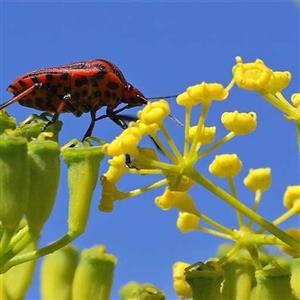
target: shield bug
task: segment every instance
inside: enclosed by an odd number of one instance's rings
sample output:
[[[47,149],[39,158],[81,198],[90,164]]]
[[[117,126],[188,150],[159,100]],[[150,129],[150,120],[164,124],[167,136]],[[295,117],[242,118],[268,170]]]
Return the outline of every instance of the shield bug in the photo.
[[[126,119],[117,113],[129,108],[146,104],[148,101],[140,91],[127,82],[124,76],[117,66],[106,60],[102,59],[96,59],[89,61],[85,61],[54,67],[37,70],[27,73],[19,77],[8,86],[7,91],[12,93],[14,97],[0,106],[0,110],[15,102],[19,102],[21,105],[52,113],[54,114],[50,123],[55,122],[58,118],[60,113],[72,113],[78,117],[85,113],[89,112],[91,116],[91,121],[83,139],[91,135],[96,121],[107,117],[123,128],[127,128]],[[106,107],[106,114],[96,118],[96,113],[101,107]],[[125,104],[122,108],[116,109],[121,104]]]

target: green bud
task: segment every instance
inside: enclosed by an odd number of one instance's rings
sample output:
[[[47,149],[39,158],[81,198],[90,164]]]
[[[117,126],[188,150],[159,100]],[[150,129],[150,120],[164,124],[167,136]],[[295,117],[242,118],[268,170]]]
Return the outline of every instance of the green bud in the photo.
[[[7,129],[14,129],[16,126],[16,122],[15,118],[11,117],[4,109],[2,110],[0,110],[0,134],[1,134]]]
[[[48,140],[34,140],[28,144],[28,150],[30,174],[30,199],[28,203],[28,207],[26,212],[26,216],[30,230],[35,234],[39,233],[49,216],[54,204],[58,186],[60,166],[59,156],[60,152],[59,146],[56,142]]]
[[[254,273],[255,269],[253,264],[251,260],[242,257],[238,257],[234,259],[227,262],[223,265],[224,275],[224,281],[222,291],[222,299],[226,300],[239,299],[249,299],[251,294],[251,290],[253,285],[254,279]]]
[[[134,281],[130,281],[121,288],[119,292],[119,295],[122,300],[164,300],[165,298],[164,292],[160,290],[153,285],[149,283],[140,284]]]
[[[112,255],[105,253],[105,248],[102,246],[97,246],[90,249],[83,250],[80,257],[80,261],[75,273],[73,284],[72,295],[72,299],[91,300],[108,300],[112,284],[114,267],[116,263],[116,258]]]
[[[41,268],[41,299],[46,300],[51,300],[56,299],[63,300],[67,300],[71,299],[72,291],[72,284],[76,267],[78,262],[78,252],[71,244],[65,247],[60,249],[52,254],[46,256],[43,260]]]
[[[62,149],[62,155],[63,159],[68,166],[68,176],[69,198],[69,206],[68,227],[70,235],[78,235],[83,232],[87,221],[92,196],[97,180],[100,162],[103,157],[102,149],[101,146],[88,146],[80,142],[77,147],[70,147]]]
[[[291,285],[295,299],[300,300],[300,283],[299,285],[300,279],[300,258],[295,258],[291,260]]]
[[[31,283],[34,271],[35,264],[35,260],[31,260],[33,261],[26,262],[17,266],[13,267],[3,274],[3,292],[5,291],[7,299],[13,300],[17,300],[24,299],[25,294],[27,290]],[[23,249],[20,253],[23,254],[30,251],[36,250],[36,246],[34,243],[30,243],[27,247]],[[1,291],[0,294],[0,299],[6,299],[1,297]]]
[[[33,139],[33,138],[37,138],[41,133],[41,132],[45,132],[52,133],[53,135],[52,139],[57,141],[58,137],[58,134],[61,129],[62,125],[62,121],[57,121],[54,123],[46,127],[50,120],[46,118],[46,114],[44,113],[40,115],[35,114],[31,115],[18,126],[15,131],[14,134],[18,136],[22,136],[28,139],[29,141]]]
[[[251,300],[266,300],[270,299],[275,300],[292,300],[292,295],[290,281],[290,274],[288,271],[276,266],[275,267],[271,265],[268,265],[262,269],[264,270],[259,270],[255,272],[255,278],[257,284],[251,295]]]
[[[29,191],[29,170],[27,150],[27,143],[25,139],[20,137],[13,137],[2,135],[0,138],[0,213],[0,220],[3,226],[7,231],[14,232],[16,229],[27,207]]]
[[[223,280],[223,272],[218,267],[208,262],[204,264],[200,264],[199,268],[186,271],[185,276],[187,281],[192,288],[193,298],[195,300],[217,300],[221,299],[221,284]],[[245,299],[244,297],[240,299]]]

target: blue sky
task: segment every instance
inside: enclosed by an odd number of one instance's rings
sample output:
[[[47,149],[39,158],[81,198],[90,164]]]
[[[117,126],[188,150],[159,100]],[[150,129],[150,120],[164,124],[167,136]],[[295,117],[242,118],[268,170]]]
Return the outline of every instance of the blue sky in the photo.
[[[231,70],[236,55],[241,55],[246,62],[261,57],[273,70],[290,70],[293,75],[292,82],[285,92],[287,96],[299,90],[299,6],[293,1],[236,2],[232,1],[204,2],[199,1],[183,2],[136,1],[128,2],[44,2],[0,2],[1,35],[0,60],[1,65],[0,80],[1,102],[11,96],[4,90],[17,76],[35,69],[97,58],[105,58],[119,66],[128,81],[141,90],[148,97],[181,93],[187,86],[204,81],[220,82],[227,85],[231,78]],[[181,234],[175,227],[177,213],[173,211],[162,212],[154,204],[154,197],[162,192],[156,191],[117,204],[112,214],[101,214],[97,209],[100,192],[99,184],[93,198],[90,217],[86,231],[74,244],[79,248],[89,247],[97,243],[105,244],[108,251],[119,257],[111,299],[117,299],[118,288],[128,281],[150,282],[165,291],[168,299],[175,299],[172,287],[171,266],[178,259],[192,263],[213,256],[221,240],[201,233]],[[208,115],[207,125],[218,126],[218,137],[223,136],[225,132],[219,121],[222,112],[235,110],[256,112],[258,116],[258,129],[251,135],[238,138],[214,153],[237,153],[243,162],[243,170],[237,180],[238,194],[250,204],[253,196],[242,186],[242,179],[251,168],[272,166],[273,176],[273,186],[264,196],[260,212],[271,220],[283,211],[281,200],[285,186],[299,183],[299,163],[297,159],[295,130],[291,123],[285,121],[280,113],[254,94],[234,88],[228,100],[214,105]],[[66,174],[63,165],[60,186],[55,207],[42,236],[41,245],[56,239],[66,231],[67,201]],[[235,226],[233,211],[201,188],[192,191],[199,208],[227,226]],[[75,137],[81,138],[89,122],[88,115],[78,118],[65,114],[62,118],[64,125],[61,138],[62,144]],[[112,122],[105,120],[97,125],[93,135],[109,142],[120,130]],[[35,111],[15,104],[7,110],[20,121]],[[26,299],[39,299],[37,272]],[[167,120],[168,128],[177,141],[181,142],[181,128]],[[214,155],[210,155],[199,164],[199,169],[208,176],[207,168]],[[170,100],[172,114],[181,120],[184,112],[174,104],[174,100]],[[122,180],[120,187],[132,186],[133,177]],[[298,222],[294,219],[285,223],[283,227],[296,226]],[[107,168],[105,162],[101,167],[101,173]],[[224,187],[221,180],[214,181]],[[149,180],[142,178],[141,183]]]

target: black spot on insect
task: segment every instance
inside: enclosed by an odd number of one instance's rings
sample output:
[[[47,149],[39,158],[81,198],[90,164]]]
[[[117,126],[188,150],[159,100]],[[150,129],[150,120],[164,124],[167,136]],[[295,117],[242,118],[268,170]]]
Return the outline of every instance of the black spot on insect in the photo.
[[[64,92],[66,93],[70,93],[71,89],[70,87],[64,87]]]
[[[51,92],[55,94],[57,92],[58,88],[58,86],[56,85],[51,85],[51,89],[50,87]]]
[[[50,80],[49,81],[53,79],[53,75],[51,74],[46,74],[46,80]]]
[[[102,95],[101,91],[98,90],[94,92],[94,96],[97,97],[101,97]]]
[[[117,98],[117,94],[114,92],[111,93],[111,98],[116,99]]]
[[[107,72],[103,70],[103,71],[98,72],[95,76],[96,79],[99,80],[103,79],[105,76]]]
[[[69,74],[67,73],[63,73],[60,77],[60,79],[65,80],[67,80],[69,78]]]
[[[32,96],[35,96],[36,95],[36,91],[34,90],[32,90],[31,93]]]
[[[98,79],[94,79],[93,77],[92,82],[92,86],[94,87],[98,87]]]
[[[112,81],[111,81],[107,83],[106,87],[112,90],[114,90],[118,89],[119,85],[116,83]]]
[[[80,98],[80,93],[79,92],[75,92],[74,95],[75,98]]]
[[[86,96],[88,95],[88,91],[87,90],[83,90],[81,94],[81,95],[85,97]]]
[[[39,81],[37,77],[36,76],[32,76],[34,77],[31,77],[32,82],[35,84],[35,83],[39,83]]]
[[[105,91],[105,96],[109,98],[111,97],[111,95],[110,91]]]
[[[43,102],[43,99],[41,97],[37,97],[36,96],[35,101],[37,104]]]
[[[10,85],[9,84],[8,89],[13,89],[11,90],[16,91],[16,87],[12,85]]]
[[[75,85],[78,87],[80,87],[84,85],[88,84],[88,80],[84,77],[83,77],[79,79],[76,79],[75,81]]]
[[[58,89],[59,88],[63,87],[63,85],[60,81],[57,85]]]
[[[19,83],[22,87],[26,87],[26,83],[24,81],[20,80],[19,79]]]

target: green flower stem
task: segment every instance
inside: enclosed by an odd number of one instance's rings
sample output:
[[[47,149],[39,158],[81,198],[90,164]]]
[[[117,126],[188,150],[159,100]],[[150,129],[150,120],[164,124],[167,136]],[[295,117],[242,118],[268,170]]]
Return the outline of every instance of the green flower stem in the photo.
[[[241,247],[240,243],[236,243],[233,248],[230,249],[229,252],[226,253],[226,255],[222,256],[218,261],[219,264],[221,265],[225,263],[238,252],[239,252],[239,251]]]
[[[193,156],[193,155],[195,152],[199,138],[201,134],[204,124],[205,118],[211,103],[206,103],[202,105],[202,107],[198,122],[197,127],[197,129],[194,137],[192,143],[189,153],[189,156]]]
[[[160,187],[167,184],[167,179],[163,179],[161,180],[156,182],[152,184],[144,186],[144,187],[130,191],[126,193],[124,193],[124,197],[120,198],[123,199],[139,195],[143,193],[152,189]]]
[[[255,197],[253,207],[253,211],[255,211],[256,212],[260,202],[262,193],[261,190],[259,190],[255,192]],[[246,226],[250,229],[252,227],[253,221],[254,220],[250,219],[248,225]],[[273,224],[275,225],[274,222]]]
[[[184,140],[184,157],[186,156],[188,152],[189,142],[189,131],[190,127],[191,111],[191,106],[185,106],[185,128],[184,133],[185,131]]]
[[[298,212],[299,212],[299,208],[298,206],[294,206],[284,213],[279,217],[275,219],[272,223],[275,225],[277,225],[283,222]]]
[[[260,93],[261,96],[268,101],[271,105],[275,107],[282,112],[287,115],[293,114],[293,113],[295,110],[295,108],[287,102],[283,102],[275,96],[273,94],[267,93]]]
[[[232,240],[232,236],[227,234],[225,234],[221,232],[208,228],[198,225],[197,228],[197,230],[219,237],[227,239]]]
[[[238,236],[237,235],[236,241],[240,242],[241,244],[248,245],[284,245],[284,244],[281,240],[276,237],[272,235],[260,234],[249,232],[243,232],[242,235]]]
[[[180,152],[175,144],[173,140],[170,136],[167,130],[163,124],[162,125],[161,123],[160,128],[163,134],[167,141],[167,142],[175,155],[178,161],[182,160],[182,156]]]
[[[284,96],[281,92],[278,92],[275,94],[278,99],[283,103],[284,103],[291,108],[293,107],[290,103]]]
[[[226,86],[225,90],[227,93],[231,90],[229,89],[232,89],[233,85],[234,87],[235,81],[233,77],[232,79],[228,85]]]
[[[0,273],[4,273],[12,267],[23,263],[32,260],[37,259],[42,256],[44,256],[53,252],[67,245],[68,244],[77,237],[77,235],[73,235],[69,233],[64,236],[58,240],[42,248],[23,254],[16,256],[7,262],[4,266],[0,268]]]
[[[233,177],[227,177],[227,180],[230,188],[231,194],[233,197],[237,199],[237,195],[234,183],[233,181]],[[237,209],[236,211],[238,223],[240,228],[244,226],[244,222],[242,218],[241,214]]]
[[[163,153],[172,163],[176,163],[176,159],[172,154],[163,144],[157,136],[156,134],[151,134],[151,138],[153,138],[153,139],[158,146],[159,148]]]
[[[9,246],[10,241],[13,235],[13,232],[5,228],[4,229],[3,234],[2,234],[0,242],[0,256],[2,256],[7,250]]]
[[[233,231],[223,226],[217,222],[210,218],[204,214],[199,212],[195,212],[194,214],[200,218],[202,220],[208,224],[214,227],[222,232],[226,233],[227,235],[232,236],[233,232]]]
[[[229,194],[222,189],[218,187],[210,181],[192,168],[185,170],[185,174],[198,183],[203,186],[212,193],[217,196],[224,201],[234,208],[238,210],[246,216],[251,219],[255,222],[274,235],[279,239],[285,243],[292,248],[298,249],[299,244],[296,240],[286,233],[275,226],[253,211]]]
[[[250,246],[246,246],[246,248],[248,251],[256,268],[256,270],[261,270],[262,268],[261,262],[260,262],[257,248],[255,247],[257,246],[252,245]]]
[[[234,137],[236,136],[234,132],[229,132],[226,136],[222,138],[218,141],[203,151],[198,154],[198,159],[202,158],[203,157],[211,152],[222,145],[226,142],[230,140]]]
[[[180,169],[181,168],[176,165],[174,165],[158,161],[150,159],[145,156],[143,156],[143,160],[146,162],[147,166],[163,170],[168,172],[172,172],[176,174],[178,174],[178,173]]]

